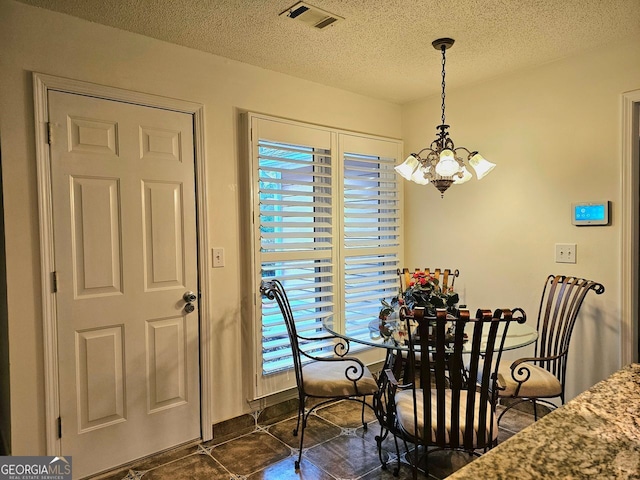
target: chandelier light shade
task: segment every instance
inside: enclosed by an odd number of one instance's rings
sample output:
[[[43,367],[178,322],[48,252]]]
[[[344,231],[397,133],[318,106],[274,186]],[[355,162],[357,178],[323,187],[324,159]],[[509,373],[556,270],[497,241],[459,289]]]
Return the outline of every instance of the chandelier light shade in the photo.
[[[474,170],[478,181],[487,175],[495,166],[476,151],[471,151],[465,147],[456,147],[448,132],[449,125],[445,123],[445,76],[446,52],[453,44],[455,40],[448,38],[442,38],[432,42],[433,47],[442,52],[442,110],[441,123],[437,128],[437,137],[429,147],[425,147],[417,153],[411,153],[403,163],[395,167],[398,174],[407,180],[423,185],[431,183],[440,191],[442,198],[447,189],[453,184],[463,184],[473,177],[466,166],[465,159],[470,167]]]

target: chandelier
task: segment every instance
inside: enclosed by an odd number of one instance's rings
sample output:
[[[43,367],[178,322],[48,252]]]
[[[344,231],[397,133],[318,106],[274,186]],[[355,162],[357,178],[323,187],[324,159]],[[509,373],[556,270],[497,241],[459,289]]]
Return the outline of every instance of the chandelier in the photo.
[[[437,128],[437,137],[431,144],[418,152],[410,154],[402,164],[394,167],[400,176],[421,185],[432,184],[441,192],[441,198],[452,184],[463,184],[472,178],[472,174],[468,171],[461,155],[465,156],[468,163],[474,170],[479,181],[485,176],[496,166],[488,161],[476,151],[471,151],[464,147],[456,147],[447,130],[450,126],[445,123],[445,74],[446,52],[453,44],[455,40],[448,38],[442,38],[432,42],[433,47],[442,52],[442,110],[441,123]]]

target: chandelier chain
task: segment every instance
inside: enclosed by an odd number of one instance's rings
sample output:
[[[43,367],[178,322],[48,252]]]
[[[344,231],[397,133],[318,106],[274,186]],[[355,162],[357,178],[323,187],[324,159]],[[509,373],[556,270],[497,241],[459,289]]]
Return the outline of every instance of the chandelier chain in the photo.
[[[446,47],[442,45],[442,92],[441,96],[442,100],[442,125],[445,125],[445,69],[446,57],[445,53],[446,51]]]

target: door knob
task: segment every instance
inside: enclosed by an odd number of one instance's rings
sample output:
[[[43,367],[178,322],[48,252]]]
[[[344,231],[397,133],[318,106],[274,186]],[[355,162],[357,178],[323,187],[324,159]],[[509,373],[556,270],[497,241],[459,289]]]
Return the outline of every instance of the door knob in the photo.
[[[186,314],[191,313],[195,310],[195,306],[191,303],[186,303],[186,305],[184,306],[184,310]]]
[[[196,295],[192,292],[190,291],[188,291],[184,293],[183,298],[185,302],[189,303],[193,302],[197,299]]]

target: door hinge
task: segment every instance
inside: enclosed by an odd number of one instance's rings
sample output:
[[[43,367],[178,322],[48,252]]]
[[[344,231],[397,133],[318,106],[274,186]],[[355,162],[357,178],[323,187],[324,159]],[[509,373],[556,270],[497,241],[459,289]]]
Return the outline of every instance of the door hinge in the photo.
[[[53,144],[53,127],[51,122],[47,122],[47,132],[48,144],[51,145]]]
[[[58,288],[57,281],[57,272],[55,271],[53,272],[52,273],[52,291],[53,293],[57,293]]]
[[[58,417],[57,420],[58,438],[62,438],[62,424],[61,417]]]

